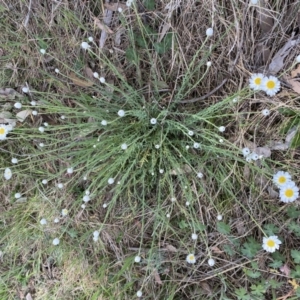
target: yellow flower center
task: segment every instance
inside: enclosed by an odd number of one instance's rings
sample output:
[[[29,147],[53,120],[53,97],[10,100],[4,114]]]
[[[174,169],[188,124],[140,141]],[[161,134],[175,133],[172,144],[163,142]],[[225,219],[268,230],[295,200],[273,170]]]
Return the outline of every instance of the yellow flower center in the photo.
[[[274,89],[275,87],[275,82],[271,80],[267,81],[266,85],[268,89]]]
[[[5,130],[2,126],[0,129],[0,135],[1,135],[5,134]]]
[[[286,189],[285,192],[285,196],[289,198],[293,196],[294,194],[294,193],[293,189]]]
[[[258,77],[254,79],[254,82],[256,85],[260,85],[261,83],[261,78]]]
[[[275,244],[274,240],[268,240],[267,243],[266,243],[268,247],[274,247],[275,245]]]
[[[194,255],[190,254],[192,255],[189,255],[189,259],[192,260],[196,259],[195,258]]]
[[[278,182],[281,184],[284,184],[286,181],[286,177],[285,176],[281,176],[278,178]]]

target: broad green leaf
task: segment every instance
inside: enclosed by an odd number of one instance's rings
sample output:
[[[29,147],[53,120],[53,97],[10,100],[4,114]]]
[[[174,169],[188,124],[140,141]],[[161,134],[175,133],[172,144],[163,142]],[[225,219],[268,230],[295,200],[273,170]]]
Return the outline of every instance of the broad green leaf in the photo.
[[[291,250],[291,255],[295,263],[298,264],[300,263],[300,251],[296,250]]]
[[[229,224],[227,224],[223,222],[218,222],[217,225],[217,229],[220,233],[225,235],[229,234],[231,229]]]

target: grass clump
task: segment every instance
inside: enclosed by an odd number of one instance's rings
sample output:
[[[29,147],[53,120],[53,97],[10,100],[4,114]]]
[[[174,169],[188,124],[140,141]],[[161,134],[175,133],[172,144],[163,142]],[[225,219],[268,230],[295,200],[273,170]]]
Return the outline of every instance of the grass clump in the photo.
[[[293,154],[274,151],[266,146],[293,128],[298,117],[291,113],[293,105],[286,104],[284,111],[294,118],[291,124],[280,109],[280,97],[274,96],[281,87],[276,77],[276,91],[271,91],[276,103],[269,106],[270,98],[257,87],[255,93],[248,88],[249,74],[238,64],[242,41],[234,24],[238,24],[247,16],[247,22],[257,24],[253,6],[244,11],[240,4],[207,1],[203,3],[191,1],[184,5],[168,2],[139,1],[125,4],[83,3],[74,0],[70,7],[59,5],[50,13],[44,5],[36,4],[35,13],[26,23],[18,36],[14,35],[15,24],[11,21],[14,14],[4,6],[6,24],[0,25],[6,37],[15,36],[16,43],[4,43],[3,86],[13,86],[18,92],[3,96],[2,116],[12,128],[3,133],[1,171],[6,173],[3,183],[0,216],[3,227],[0,243],[3,276],[0,282],[0,292],[3,299],[23,298],[29,294],[36,299],[131,299],[135,297],[154,299],[272,299],[286,294],[292,285],[291,295],[298,295],[299,255],[293,244],[299,239],[298,212],[291,204],[278,205],[278,198],[287,203],[296,196],[286,194],[286,187],[275,186],[270,182],[277,169],[283,170],[292,191],[295,195],[297,181]],[[200,24],[195,10],[202,8],[204,22]],[[18,72],[10,63],[17,58]],[[15,7],[24,8],[22,2],[14,1]],[[95,28],[90,25],[89,20],[94,20]],[[20,49],[24,49],[24,56],[20,57]],[[103,15],[103,21],[94,16]]]

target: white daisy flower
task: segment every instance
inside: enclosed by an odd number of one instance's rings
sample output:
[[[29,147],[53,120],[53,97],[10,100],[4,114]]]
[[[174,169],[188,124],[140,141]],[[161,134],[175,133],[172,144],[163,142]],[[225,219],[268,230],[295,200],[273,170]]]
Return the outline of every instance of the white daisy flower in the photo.
[[[67,216],[68,214],[68,210],[66,209],[62,209],[62,212],[61,213],[63,217]]]
[[[101,83],[105,83],[105,78],[104,77],[100,77],[99,80]]]
[[[194,132],[190,130],[189,129],[188,134],[189,136],[193,136],[194,134]]]
[[[55,240],[54,238],[52,244],[56,246],[56,244],[57,246],[60,242],[59,238],[55,238]]]
[[[254,160],[255,161],[259,159],[259,157],[257,153],[253,152],[250,154],[251,161],[252,160]]]
[[[42,184],[46,185],[48,182],[46,179],[43,179],[42,182]]]
[[[24,93],[29,93],[29,88],[24,86],[25,87],[22,87],[23,94]]]
[[[46,122],[45,122],[42,124],[46,127],[48,127],[50,125]]]
[[[155,125],[157,122],[156,118],[151,118],[150,123],[153,125]]]
[[[109,178],[108,180],[108,184],[113,184],[114,182],[114,178]]]
[[[138,263],[141,261],[141,257],[139,256],[135,256],[134,260],[137,264]]]
[[[143,294],[141,290],[139,290],[136,294],[136,295],[138,298],[142,297],[142,293]],[[127,3],[126,4],[128,7]],[[129,7],[131,4],[130,2],[130,4]],[[128,2],[128,1],[127,0],[127,2]]]
[[[90,202],[90,196],[89,195],[85,195],[84,197],[83,195],[83,200],[86,204],[89,200]]]
[[[257,91],[262,89],[262,83],[264,78],[265,78],[263,74],[259,73],[255,73],[257,74],[254,74],[250,77],[249,82],[249,87],[254,90]]]
[[[270,110],[266,109],[263,109],[262,112],[263,116],[269,116],[270,114]]]
[[[44,143],[39,143],[39,146],[42,148],[45,146]]]
[[[16,193],[15,196],[16,200],[17,199],[21,198],[21,194],[20,193]]]
[[[265,91],[268,96],[274,96],[280,89],[280,82],[277,78],[273,76],[268,76],[270,77],[265,77],[262,82],[262,90]]]
[[[282,187],[288,183],[291,182],[291,175],[287,172],[282,171],[278,171],[273,177],[273,182],[276,186],[281,187]]]
[[[54,223],[59,223],[59,218],[55,218],[54,221]]]
[[[84,205],[83,203],[81,206],[82,209],[85,209],[86,207],[85,203]]]
[[[18,159],[16,158],[12,158],[11,161],[13,164],[17,164],[18,163]]]
[[[257,5],[258,4],[258,0],[250,0],[250,3],[253,5]]]
[[[16,102],[14,105],[15,108],[20,109],[22,108],[22,104],[20,102]]]
[[[118,11],[120,14],[123,10],[121,7],[118,7]]]
[[[163,169],[159,169],[159,173],[162,174],[164,173],[164,170]]]
[[[90,191],[88,190],[86,190],[85,193],[86,195],[90,195]]]
[[[94,243],[95,242],[97,242],[99,238],[98,236],[93,236]]]
[[[11,179],[12,175],[12,172],[10,168],[6,168],[4,172],[4,178],[7,180]]]
[[[62,184],[64,183],[58,183],[57,186],[59,189],[62,189],[64,185]]]
[[[280,192],[279,193],[281,202],[289,203],[295,201],[299,196],[299,189],[295,184],[294,182],[290,182],[280,188]]]
[[[126,150],[127,148],[128,147],[126,143],[123,143],[121,146],[122,151],[123,150]]]
[[[160,145],[156,144],[158,145],[155,145],[155,148],[158,149],[160,148]]]
[[[193,146],[196,150],[197,149],[200,147],[200,144],[196,142],[195,142]]]
[[[86,42],[82,42],[81,45],[81,49],[82,47],[85,51],[86,50],[90,48],[90,45]]]
[[[41,226],[42,225],[46,225],[47,224],[47,220],[44,218],[43,217],[40,221]]]
[[[46,52],[46,50],[44,49],[40,49],[40,53],[44,55]]]
[[[198,174],[197,172],[197,177],[199,178],[203,178],[203,173],[199,172]]]
[[[35,110],[33,110],[32,113],[32,115],[36,116],[37,114],[38,116],[38,112]]]
[[[63,121],[65,119],[65,115],[61,115],[60,117]]]
[[[263,238],[263,242],[262,247],[265,251],[273,253],[274,251],[279,249],[279,245],[282,243],[278,238],[277,236],[271,236],[269,237],[265,237]]]
[[[198,236],[196,233],[193,233],[191,236],[192,240],[197,240]]]
[[[67,167],[67,172],[68,174],[72,174],[74,171],[73,167],[69,167],[68,169]]]
[[[211,257],[208,261],[208,265],[212,267],[213,266],[215,265],[215,260],[212,258]]]
[[[103,208],[107,208],[107,204],[105,202],[102,206]]]
[[[247,147],[246,147],[242,149],[243,156],[245,157],[250,154],[250,149]]]
[[[188,201],[186,201],[185,205],[188,206],[190,205],[190,202]]]
[[[300,56],[299,54],[296,58],[296,62],[299,63],[300,63]]]
[[[239,99],[239,97],[236,97],[232,99],[232,101],[233,103],[237,103]]]
[[[101,123],[101,125],[106,126],[107,125],[107,121],[106,120],[102,120]]]
[[[206,35],[207,37],[211,37],[213,34],[213,28],[208,28],[206,31]]]
[[[176,198],[175,197],[171,197],[171,202],[174,202],[172,203],[176,202]]]
[[[224,140],[220,138],[219,141],[221,143],[225,142],[224,141]]]
[[[186,258],[186,261],[191,264],[194,264],[196,261],[195,255],[193,254],[188,254]]]
[[[167,218],[170,218],[170,214],[168,212],[166,215]]]
[[[33,106],[36,106],[37,105],[36,101],[32,100],[34,101],[32,101],[29,103]]]
[[[41,125],[38,129],[42,134],[45,130],[46,129],[42,126]]]
[[[211,67],[212,63],[213,62],[209,61],[206,63],[207,67]]]
[[[88,40],[91,42],[93,42],[94,38],[93,40],[93,37],[89,36],[91,37],[88,37]]]
[[[6,125],[2,124],[0,124],[0,140],[4,140],[6,139],[6,135],[7,135],[9,130],[8,129]]]
[[[94,72],[93,75],[95,78],[99,78],[99,74],[96,72]]]
[[[60,73],[60,70],[58,68],[55,68],[55,73],[58,73],[56,74]]]
[[[96,231],[93,232],[93,236],[95,237],[99,237],[100,232],[96,230]]]
[[[125,111],[124,110],[120,110],[119,109],[118,114],[120,117],[124,117],[125,115]]]
[[[226,128],[225,126],[221,126],[217,129],[221,132],[224,132]]]
[[[217,214],[217,220],[220,221],[223,219],[223,216],[219,214],[218,216]]]

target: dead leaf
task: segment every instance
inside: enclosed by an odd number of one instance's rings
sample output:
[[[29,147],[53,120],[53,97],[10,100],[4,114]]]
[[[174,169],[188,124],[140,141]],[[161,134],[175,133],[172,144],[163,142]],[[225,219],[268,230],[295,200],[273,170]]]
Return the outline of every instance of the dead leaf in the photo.
[[[90,68],[86,66],[84,68],[85,73],[87,76],[88,77],[91,79],[94,79],[94,74],[93,76],[94,73],[91,68]]]
[[[218,254],[222,254],[225,253],[216,246],[212,246],[214,247],[211,247],[211,249],[214,253]]]
[[[160,276],[157,270],[157,269],[154,268],[153,271],[155,282],[160,285],[162,285],[163,284],[161,280]]]
[[[212,291],[209,285],[205,282],[200,282],[200,285],[203,290],[203,292],[209,296],[213,295],[212,294]]]
[[[298,39],[293,40],[294,34],[277,53],[276,53],[268,67],[268,72],[275,74],[277,73],[283,68],[284,64],[284,60],[286,56],[290,53],[290,51],[300,43],[300,37],[296,38]]]
[[[292,285],[294,290],[296,290],[299,286],[299,285],[294,278],[293,280],[289,280],[288,283],[290,283]]]
[[[171,24],[169,23],[164,23],[164,25],[162,27],[161,32],[159,36],[158,42],[161,42],[165,35],[171,27]]]
[[[273,189],[273,188],[269,186],[267,189],[268,191],[269,196],[274,199],[277,199],[279,195],[279,193]]]
[[[94,24],[100,29],[104,31],[109,34],[113,34],[113,31],[106,25],[101,22],[98,18],[94,17],[93,16],[94,22]]]
[[[298,130],[298,127],[295,126],[291,128],[288,132],[286,136],[285,142],[286,142],[287,145],[288,143],[288,147],[292,141]]]
[[[72,80],[74,84],[82,87],[89,87],[93,85],[94,83],[91,81],[86,81],[81,79],[77,77],[75,73],[71,72],[69,76],[71,80]]]
[[[255,153],[259,155],[260,156],[266,157],[266,158],[271,156],[271,149],[269,147],[265,146],[266,147],[258,147],[255,149]]]
[[[16,116],[19,122],[23,122],[31,113],[32,111],[29,109],[25,110],[24,110],[17,113]]]
[[[169,244],[168,245],[167,244],[165,248],[170,252],[178,252],[178,250],[173,246]]]
[[[0,89],[0,98],[11,99],[13,100],[16,97],[20,98],[24,96],[22,95],[14,90],[15,89],[9,88],[3,88],[5,89]]]
[[[290,84],[292,89],[297,93],[300,94],[300,82],[295,79],[291,78],[286,78],[286,81]]]
[[[273,150],[287,150],[289,148],[288,144],[282,142],[276,141],[271,141],[270,145],[270,149]]]
[[[260,22],[260,25],[262,36],[267,36],[265,35],[269,34],[273,27],[274,21],[274,19],[272,15],[270,10],[266,8],[265,2],[264,1],[260,1],[260,5],[257,10],[258,17]]]
[[[169,174],[174,175],[183,174],[190,173],[192,170],[189,165],[186,164],[182,167],[184,168],[179,168],[179,167],[176,169],[172,169],[174,170],[169,171]]]
[[[124,10],[128,8],[125,4],[117,3],[113,3],[111,4],[105,3],[104,6],[107,9],[113,11],[118,11],[118,8],[122,8],[122,10]]]
[[[33,300],[33,299],[30,293],[29,292],[26,296],[26,300]]]
[[[294,78],[298,76],[300,76],[300,64],[298,64],[296,69],[291,71],[291,77]]]
[[[291,271],[287,264],[283,264],[285,265],[281,266],[279,270],[284,274],[287,276],[291,275],[290,274],[290,270]]]
[[[268,47],[262,43],[258,43],[255,52],[255,57],[257,61],[260,61],[260,59],[262,63],[265,64],[268,62],[270,55],[271,52],[269,47]]]

